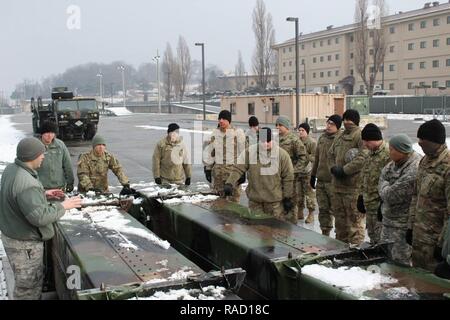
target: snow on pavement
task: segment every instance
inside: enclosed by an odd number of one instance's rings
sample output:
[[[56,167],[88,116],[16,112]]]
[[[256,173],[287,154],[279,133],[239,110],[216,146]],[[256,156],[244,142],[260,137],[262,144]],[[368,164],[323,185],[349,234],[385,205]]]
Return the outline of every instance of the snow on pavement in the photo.
[[[114,113],[115,115],[119,116],[130,115],[134,114],[127,109],[123,107],[114,107],[112,108],[105,108],[105,109],[110,111]]]

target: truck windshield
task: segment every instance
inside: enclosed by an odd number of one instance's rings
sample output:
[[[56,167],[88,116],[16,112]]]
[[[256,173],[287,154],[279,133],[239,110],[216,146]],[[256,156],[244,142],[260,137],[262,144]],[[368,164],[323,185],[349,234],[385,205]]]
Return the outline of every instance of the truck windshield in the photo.
[[[92,111],[96,111],[97,109],[97,104],[96,100],[79,100],[78,103],[80,112],[81,111],[87,111],[85,110]]]
[[[78,101],[58,101],[57,103],[57,107],[58,111],[78,111],[77,102]]]

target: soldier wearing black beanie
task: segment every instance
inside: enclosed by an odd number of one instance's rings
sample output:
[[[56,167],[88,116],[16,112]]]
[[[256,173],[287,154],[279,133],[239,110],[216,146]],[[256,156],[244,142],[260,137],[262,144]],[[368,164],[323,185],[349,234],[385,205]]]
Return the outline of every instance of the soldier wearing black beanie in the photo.
[[[348,120],[351,121],[357,126],[359,126],[360,120],[360,115],[358,111],[353,109],[350,109],[344,112],[342,119],[344,120]]]
[[[435,119],[433,119],[433,120],[426,122],[420,126],[419,130],[418,131],[417,136],[419,139],[426,140],[439,144],[445,144],[446,140],[446,130],[444,126],[439,120]]]

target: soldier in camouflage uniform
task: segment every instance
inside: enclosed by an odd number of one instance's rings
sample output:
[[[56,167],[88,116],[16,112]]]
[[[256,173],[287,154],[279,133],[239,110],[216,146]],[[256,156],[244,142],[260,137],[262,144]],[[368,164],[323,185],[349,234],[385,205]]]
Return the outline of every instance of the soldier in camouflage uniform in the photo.
[[[381,205],[380,198],[378,191],[378,183],[381,171],[390,160],[388,143],[384,142],[381,131],[375,124],[370,123],[365,126],[361,133],[362,140],[364,145],[369,151],[368,157],[361,172],[361,180],[360,195],[357,203],[358,211],[366,215],[366,225],[371,244],[377,244],[380,239],[382,225],[378,220],[378,211]]]
[[[251,145],[256,144],[258,141],[259,123],[258,119],[254,116],[251,116],[248,121],[249,125],[249,129],[245,132],[246,140],[246,148],[247,148]]]
[[[381,212],[378,216],[378,220],[382,222],[381,243],[388,243],[388,255],[390,259],[402,265],[411,266],[411,247],[406,241],[406,235],[409,209],[413,193],[413,189],[417,175],[418,166],[422,156],[413,151],[411,139],[406,134],[401,134],[391,138],[389,142],[390,162],[384,167],[381,173],[378,185],[378,192],[382,201]]]
[[[446,279],[450,280],[450,222],[449,224],[447,220],[447,228],[445,236],[444,246],[442,251],[442,255],[443,261],[437,265],[434,272],[436,276]]]
[[[77,173],[79,181],[78,190],[80,192],[94,191],[102,193],[109,191],[108,182],[108,170],[110,169],[116,176],[124,188],[121,192],[121,194],[130,194],[130,183],[128,178],[123,171],[122,167],[117,159],[110,153],[106,151],[106,141],[102,136],[97,135],[93,138],[92,143],[93,149],[89,152],[80,155],[78,163],[78,169]]]
[[[204,170],[206,178],[209,183],[213,182],[213,188],[216,192],[221,193],[225,183],[232,171],[233,165],[237,164],[237,158],[245,149],[245,135],[242,129],[238,129],[231,126],[231,113],[227,110],[222,110],[219,114],[219,124],[218,128],[213,130],[211,138],[204,152],[204,161],[205,165]],[[233,190],[232,196],[226,196],[228,200],[239,203],[241,191],[240,184],[245,183],[245,175],[243,175],[239,181],[239,185],[235,186]]]
[[[295,205],[291,212],[286,213],[293,223],[297,223],[297,219],[304,219],[303,210],[299,211],[297,205],[299,197],[302,199],[304,198],[303,189],[298,186],[305,178],[307,178],[312,166],[309,162],[306,153],[306,149],[304,145],[296,134],[290,131],[291,124],[289,119],[281,115],[276,121],[276,126],[279,132],[279,146],[288,153],[293,164],[295,177],[294,184],[294,191],[293,200]]]
[[[341,117],[338,115],[331,115],[326,123],[326,131],[319,138],[311,174],[310,185],[313,189],[316,189],[316,193],[319,210],[319,217],[320,227],[324,235],[329,236],[334,224],[333,222],[332,189],[331,181],[333,180],[327,164],[327,154],[335,138],[339,135],[342,121]]]
[[[173,123],[168,126],[168,135],[159,141],[154,151],[152,161],[152,170],[155,181],[159,186],[163,183],[175,184],[182,185],[180,184],[190,185],[192,170],[188,153],[186,146],[182,141],[179,135],[179,125]]]
[[[310,185],[311,175],[311,170],[306,177],[303,177],[297,181],[298,185],[297,189],[301,189],[301,192],[298,193],[304,196],[298,199],[298,210],[302,212],[304,208],[306,199],[306,206],[308,210],[308,216],[304,222],[308,224],[314,222],[314,212],[316,208],[315,201],[316,203],[316,197],[314,191]],[[303,123],[299,125],[298,131],[300,139],[306,147],[307,157],[309,162],[308,167],[312,169],[312,166],[314,162],[316,151],[317,143],[314,139],[309,136],[310,131],[310,127],[308,123]]]
[[[419,144],[425,154],[419,165],[418,173],[416,183],[414,190],[414,196],[411,203],[409,220],[408,225],[409,229],[407,235],[408,241],[412,242],[412,262],[414,267],[419,267],[433,272],[437,264],[442,261],[442,257],[441,253],[444,239],[443,237],[449,217],[450,199],[450,152],[447,148],[446,143],[446,131],[442,123],[437,120],[432,120],[423,124],[418,131]]]
[[[333,209],[335,220],[336,239],[355,245],[359,245],[364,241],[365,235],[365,216],[359,212],[356,207],[359,190],[359,175],[360,171],[363,166],[366,156],[361,137],[361,131],[359,127],[360,116],[356,110],[349,109],[344,113],[343,117],[345,129],[334,141],[328,152],[328,163],[332,176],[333,198]],[[348,152],[356,147],[360,152],[350,162],[346,163],[345,159]]]
[[[298,223],[284,213],[291,212],[294,206],[292,199],[293,193],[294,171],[289,155],[272,140],[272,133],[270,128],[262,128],[260,132],[260,142],[251,146],[244,152],[240,154],[239,164],[234,166],[233,170],[224,187],[224,193],[227,195],[231,193],[238,180],[244,173],[248,172],[248,185],[246,192],[249,202],[249,208],[253,211],[258,211],[275,217],[282,220],[289,221],[295,224]]]
[[[2,175],[0,189],[0,225],[1,237],[6,253],[14,274],[14,287],[13,298],[20,300],[37,300],[41,298],[43,281],[43,270],[44,248],[43,243],[54,236],[54,230],[53,223],[63,216],[66,210],[81,207],[81,199],[77,197],[67,199],[62,202],[48,202],[47,198],[53,198],[64,196],[61,190],[56,189],[50,190],[45,190],[39,180],[36,170],[41,164],[44,158],[45,147],[37,138],[25,138],[20,141],[17,147],[17,156],[14,163],[8,165]]]

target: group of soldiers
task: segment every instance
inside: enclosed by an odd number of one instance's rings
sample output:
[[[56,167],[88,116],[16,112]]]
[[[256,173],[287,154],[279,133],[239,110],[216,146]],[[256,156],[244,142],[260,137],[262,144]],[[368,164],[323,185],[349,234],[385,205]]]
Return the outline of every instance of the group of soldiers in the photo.
[[[304,222],[313,223],[317,200],[321,232],[328,237],[335,227],[336,239],[358,246],[364,242],[366,227],[372,245],[384,244],[391,259],[399,264],[423,268],[450,280],[450,227],[448,223],[450,208],[450,152],[447,148],[445,127],[437,120],[426,122],[418,129],[419,144],[425,154],[423,158],[413,150],[413,143],[407,135],[399,134],[384,142],[381,130],[375,124],[368,124],[361,131],[359,112],[349,109],[342,116],[334,115],[328,117],[325,130],[316,143],[309,135],[311,127],[304,122],[292,131],[289,118],[281,116],[276,120],[277,136],[270,127],[260,128],[257,117],[249,117],[249,128],[246,132],[231,125],[233,115],[225,109],[220,112],[217,125],[203,151],[205,178],[216,192],[230,201],[240,202],[242,184],[248,180],[246,191],[250,210],[268,215],[296,224],[302,219],[305,206],[309,212]],[[44,242],[52,238],[54,234],[53,224],[69,209],[81,207],[81,200],[78,196],[66,198],[64,193],[74,190],[74,177],[69,151],[63,142],[56,138],[57,128],[52,122],[42,125],[41,138],[25,138],[18,143],[16,161],[7,166],[2,176],[0,191],[0,229],[3,243],[15,275],[15,299],[39,299],[42,294],[44,250]],[[108,192],[108,170],[113,171],[123,187],[120,195],[130,195],[135,193],[117,158],[106,150],[106,140],[97,134],[92,141],[92,150],[79,156],[77,166],[78,192]],[[168,184],[191,185],[192,169],[188,151],[180,136],[180,126],[171,122],[165,136],[158,142],[153,153],[153,177],[157,185]]]

